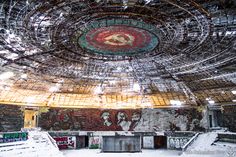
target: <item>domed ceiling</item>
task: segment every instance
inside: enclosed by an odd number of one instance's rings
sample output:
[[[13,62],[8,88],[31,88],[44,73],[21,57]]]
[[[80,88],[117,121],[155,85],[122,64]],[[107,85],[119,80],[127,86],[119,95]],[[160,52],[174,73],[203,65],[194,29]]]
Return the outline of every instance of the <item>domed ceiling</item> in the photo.
[[[80,0],[2,0],[0,4],[0,86],[1,90],[0,97],[0,103],[7,104],[30,105],[56,107],[101,108],[122,108],[196,106],[210,104],[226,104],[236,102],[236,2],[232,0],[139,0],[96,0],[92,1]]]

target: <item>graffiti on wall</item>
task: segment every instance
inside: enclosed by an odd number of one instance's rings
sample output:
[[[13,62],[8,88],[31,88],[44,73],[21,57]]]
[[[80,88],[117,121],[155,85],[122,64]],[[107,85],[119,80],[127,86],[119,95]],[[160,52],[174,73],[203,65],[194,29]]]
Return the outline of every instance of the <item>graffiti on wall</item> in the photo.
[[[75,149],[76,147],[76,137],[74,136],[67,136],[63,137],[53,137],[57,144],[59,149]]]
[[[65,130],[88,131],[145,131],[149,132],[156,131],[154,132],[163,131],[203,131],[206,118],[203,118],[203,114],[195,109],[139,109],[133,110],[129,109],[123,110],[113,110],[85,109],[51,109],[46,113],[42,113],[39,118],[39,126],[45,130]]]
[[[168,137],[168,141],[167,144],[169,149],[181,149],[190,139],[191,138],[183,137]]]
[[[14,133],[5,133],[0,135],[0,143],[5,143],[19,141],[26,141],[28,138],[28,133],[24,132],[14,132],[16,133],[12,132]]]
[[[99,137],[93,136],[95,137],[90,137],[89,140],[89,148],[92,149],[98,149],[100,146],[101,142],[100,137]]]

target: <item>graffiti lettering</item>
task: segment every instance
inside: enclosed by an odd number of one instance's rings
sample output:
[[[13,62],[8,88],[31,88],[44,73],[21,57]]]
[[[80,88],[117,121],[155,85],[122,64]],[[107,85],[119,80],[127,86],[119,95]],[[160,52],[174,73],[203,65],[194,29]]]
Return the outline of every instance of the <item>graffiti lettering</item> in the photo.
[[[28,139],[28,133],[24,132],[18,132],[14,133],[4,133],[2,136],[1,134],[0,143],[14,142],[17,141],[24,141]]]
[[[98,137],[90,137],[89,142],[89,148],[91,149],[95,149],[99,148],[100,142],[100,138]]]
[[[75,149],[76,147],[76,137],[74,136],[69,136],[67,137],[54,137],[55,140],[60,150],[61,149],[71,149],[69,148]]]
[[[168,139],[169,147],[171,149],[181,149],[190,139],[191,138],[179,137],[172,137]]]

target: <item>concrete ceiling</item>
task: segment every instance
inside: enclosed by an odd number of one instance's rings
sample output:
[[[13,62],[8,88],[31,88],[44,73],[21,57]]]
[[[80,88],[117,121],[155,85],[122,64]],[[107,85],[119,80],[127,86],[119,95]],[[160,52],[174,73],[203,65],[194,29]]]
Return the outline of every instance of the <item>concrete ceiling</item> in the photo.
[[[38,1],[30,0],[2,0],[0,4],[0,89],[0,103],[9,104],[61,107],[92,108],[140,108],[145,107],[149,108],[204,105],[214,102],[218,104],[234,103],[236,99],[236,39],[236,1],[208,0],[177,1],[167,0],[103,0],[88,1],[76,0],[53,0],[49,1],[43,0]]]

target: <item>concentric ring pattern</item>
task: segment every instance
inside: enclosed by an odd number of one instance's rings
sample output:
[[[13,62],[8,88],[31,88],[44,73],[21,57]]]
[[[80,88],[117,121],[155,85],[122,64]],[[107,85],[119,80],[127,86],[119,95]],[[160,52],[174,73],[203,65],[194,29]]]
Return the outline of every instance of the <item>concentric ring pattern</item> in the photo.
[[[179,91],[183,93],[193,95],[193,91],[198,89],[199,82],[203,81],[219,79],[230,84],[235,82],[235,76],[232,71],[222,70],[222,67],[235,63],[236,11],[232,1],[172,0],[131,0],[117,1],[97,0],[93,1],[79,0],[53,0],[49,1],[43,0],[39,1],[19,0],[5,0],[0,3],[0,62],[3,71],[14,71],[18,77],[22,72],[30,73],[33,79],[47,81],[55,83],[64,78],[64,85],[68,80],[68,86],[74,83],[77,89],[82,86],[92,86],[91,91],[99,85],[107,89],[107,92],[122,92],[132,88],[134,83],[138,83],[144,93],[157,93],[163,91]],[[111,83],[111,79],[120,82],[119,89]],[[209,85],[213,88],[214,84],[202,84],[202,88]],[[29,88],[25,86],[21,88]]]
[[[98,28],[94,28],[89,30],[79,37],[79,45],[84,49],[92,53],[96,53],[106,55],[130,56],[141,53],[146,53],[151,51],[157,46],[158,42],[157,36],[152,33],[148,31],[155,31],[155,27],[142,22],[131,20],[126,20],[125,22],[121,19],[112,19],[106,22],[106,26],[102,27],[98,26]],[[92,22],[90,25],[95,26]],[[101,23],[105,23],[103,20]]]

